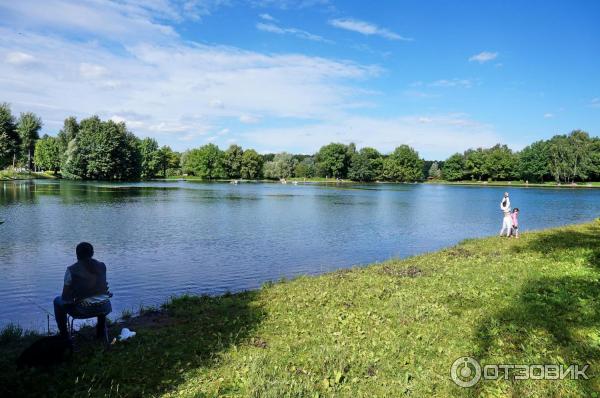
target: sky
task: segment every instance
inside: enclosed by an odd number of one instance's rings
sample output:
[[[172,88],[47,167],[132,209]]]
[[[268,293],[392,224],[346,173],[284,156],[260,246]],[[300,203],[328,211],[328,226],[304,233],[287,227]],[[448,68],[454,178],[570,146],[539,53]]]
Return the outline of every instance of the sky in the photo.
[[[32,110],[44,120],[43,134],[55,135],[68,115],[80,119],[93,115],[124,122],[139,137],[150,137],[179,151],[213,142],[224,149],[233,143],[262,152],[314,153],[320,146],[332,142],[355,143],[359,147],[370,146],[386,153],[403,144],[412,145],[425,159],[442,159],[468,148],[504,143],[517,150],[537,140],[582,129],[597,137],[600,125],[600,2],[592,0],[508,1],[214,0],[0,0],[0,102],[9,102],[15,114]]]

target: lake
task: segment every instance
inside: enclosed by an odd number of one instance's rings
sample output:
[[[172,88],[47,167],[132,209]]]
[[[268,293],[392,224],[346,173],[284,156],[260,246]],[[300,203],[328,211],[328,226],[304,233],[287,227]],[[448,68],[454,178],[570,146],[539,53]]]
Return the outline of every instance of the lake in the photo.
[[[171,296],[189,292],[213,294],[257,288],[267,281],[307,274],[318,274],[342,268],[437,250],[465,239],[497,234],[501,226],[500,200],[506,188],[417,184],[347,184],[341,185],[242,183],[238,184],[186,182],[109,183],[38,180],[0,183],[0,240],[0,326],[14,321],[27,328],[46,329],[46,316],[41,307],[52,312],[52,300],[61,290],[65,268],[75,261],[74,248],[79,241],[89,241],[94,245],[97,259],[107,264],[110,289],[114,293],[112,318],[118,317],[124,309],[137,310],[140,305],[158,305]],[[592,220],[600,215],[600,191],[591,189],[510,188],[512,205],[521,209],[520,222],[524,231]]]

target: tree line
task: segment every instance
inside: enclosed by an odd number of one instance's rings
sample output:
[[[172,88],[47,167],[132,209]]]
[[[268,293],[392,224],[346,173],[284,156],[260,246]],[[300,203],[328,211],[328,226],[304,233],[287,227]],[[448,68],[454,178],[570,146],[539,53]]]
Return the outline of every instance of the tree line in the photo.
[[[33,170],[52,171],[70,179],[133,180],[184,175],[208,179],[284,179],[292,177],[346,179],[358,181],[381,181],[414,182],[426,179],[465,180],[522,180],[541,182],[553,179],[558,182],[600,180],[600,139],[578,130],[566,135],[557,135],[548,140],[538,141],[515,153],[505,145],[498,144],[490,148],[469,149],[463,153],[456,153],[444,161],[425,161],[409,145],[400,145],[390,154],[383,154],[371,147],[357,149],[355,144],[331,143],[322,147],[314,155],[292,154],[284,152],[273,154],[260,154],[252,149],[244,149],[238,145],[232,145],[224,151],[212,143],[182,152],[173,151],[169,146],[160,146],[154,138],[140,139],[127,129],[126,125],[94,116],[79,121],[69,116],[56,136],[38,136],[42,126],[41,118],[32,113],[22,113],[18,118],[14,117],[8,104],[0,104],[0,169],[9,166]]]
[[[600,181],[600,138],[591,136],[586,132],[579,130],[575,130],[568,134],[556,135],[549,139],[537,141],[518,152],[514,152],[505,145],[498,144],[490,148],[469,149],[463,153],[456,153],[443,162],[441,177],[449,181],[470,180],[490,180],[494,181],[511,180],[519,180],[537,182],[554,181],[558,183],[571,183],[579,181]]]

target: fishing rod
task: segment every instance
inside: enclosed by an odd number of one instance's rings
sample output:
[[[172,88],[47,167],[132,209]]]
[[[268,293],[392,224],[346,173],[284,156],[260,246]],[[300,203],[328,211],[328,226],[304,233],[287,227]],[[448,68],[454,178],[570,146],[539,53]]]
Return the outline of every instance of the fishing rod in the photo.
[[[47,310],[45,308],[38,304],[28,297],[25,296],[25,300],[26,299],[35,306],[37,307],[47,314],[47,330],[49,336],[50,334],[50,316],[51,316],[56,319],[54,315]]]
[[[26,299],[32,303],[34,305],[50,316],[51,316],[54,318],[55,318],[54,314],[51,313],[43,307],[35,302],[31,299],[29,297],[25,297],[25,299]]]

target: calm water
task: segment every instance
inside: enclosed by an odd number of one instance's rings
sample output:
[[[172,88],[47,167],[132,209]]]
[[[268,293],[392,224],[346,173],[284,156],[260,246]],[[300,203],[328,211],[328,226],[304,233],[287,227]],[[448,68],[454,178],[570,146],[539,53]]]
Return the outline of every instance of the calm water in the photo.
[[[46,328],[46,315],[36,304],[52,311],[51,299],[61,291],[65,267],[74,262],[74,246],[82,240],[94,243],[97,258],[107,263],[115,316],[125,309],[137,309],[140,304],[159,304],[172,295],[187,292],[212,294],[256,288],[266,281],[303,274],[317,274],[344,267],[432,251],[467,238],[496,234],[501,226],[499,204],[504,188],[419,185],[358,185],[331,187],[314,185],[244,184],[235,185],[182,182],[161,182],[126,184],[38,181],[0,183],[0,237],[0,326],[12,321],[30,328]],[[512,188],[512,205],[521,208],[522,231],[591,220],[600,215],[600,190]]]

